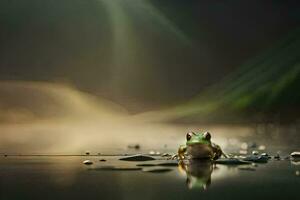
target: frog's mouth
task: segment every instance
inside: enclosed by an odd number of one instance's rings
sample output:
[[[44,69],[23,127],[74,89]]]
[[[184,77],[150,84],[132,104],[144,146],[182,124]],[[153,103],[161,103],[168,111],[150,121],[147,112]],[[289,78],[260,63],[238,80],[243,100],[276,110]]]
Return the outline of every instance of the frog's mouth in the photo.
[[[187,154],[192,157],[190,158],[197,159],[208,159],[213,157],[213,150],[211,146],[206,144],[198,143],[194,143],[196,144],[192,144],[187,147]]]

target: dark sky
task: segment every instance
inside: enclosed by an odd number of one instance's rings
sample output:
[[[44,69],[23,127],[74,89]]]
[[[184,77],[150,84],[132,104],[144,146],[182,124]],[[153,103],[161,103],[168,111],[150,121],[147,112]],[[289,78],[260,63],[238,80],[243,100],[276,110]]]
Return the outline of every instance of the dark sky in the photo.
[[[215,83],[241,65],[242,63],[268,48],[299,26],[299,1],[279,0],[209,1],[193,0],[28,0],[24,1],[16,0],[0,0],[0,80],[63,80],[73,83],[80,88],[108,98],[120,103],[135,111],[173,104],[191,98],[200,92],[204,88]]]

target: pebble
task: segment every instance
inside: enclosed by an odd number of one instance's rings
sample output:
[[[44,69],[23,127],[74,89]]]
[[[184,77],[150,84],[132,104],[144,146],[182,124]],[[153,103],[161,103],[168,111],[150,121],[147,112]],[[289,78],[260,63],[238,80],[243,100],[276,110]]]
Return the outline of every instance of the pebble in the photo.
[[[86,151],[85,153],[86,155],[90,155],[90,151]]]
[[[94,163],[90,160],[86,160],[82,162],[84,163],[82,164],[88,165],[92,165]]]
[[[149,156],[141,155],[136,155],[132,156],[121,158],[118,160],[127,161],[144,161],[155,160],[155,158]]]
[[[269,158],[264,156],[250,155],[252,156],[248,156],[242,160],[247,161],[258,163],[267,163]]]
[[[261,145],[257,148],[262,151],[266,149],[266,146],[262,145]]]
[[[163,153],[162,156],[163,157],[169,157],[173,155],[167,153]]]
[[[262,153],[261,156],[263,157],[267,157],[265,158],[271,159],[271,156],[270,155],[266,153]]]
[[[292,152],[290,155],[291,157],[296,158],[300,158],[300,152]]]
[[[254,150],[253,152],[252,150],[252,155],[258,155],[259,153],[259,152]]]
[[[103,162],[107,161],[105,159],[100,159],[99,161]]]
[[[296,170],[298,171],[295,172],[296,176],[300,176],[300,171]]]

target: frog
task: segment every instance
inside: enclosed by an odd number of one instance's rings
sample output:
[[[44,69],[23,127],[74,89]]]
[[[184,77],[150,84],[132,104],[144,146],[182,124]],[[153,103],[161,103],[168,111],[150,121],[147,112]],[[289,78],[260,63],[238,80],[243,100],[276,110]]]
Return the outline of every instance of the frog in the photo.
[[[186,144],[184,145],[180,145],[179,149],[178,150],[178,154],[174,157],[172,158],[176,158],[180,160],[189,159],[206,159],[214,161],[218,159],[222,156],[223,156],[228,159],[228,156],[224,153],[223,152],[220,146],[212,142],[211,141],[211,134],[208,132],[200,133],[202,132],[196,133],[191,131],[186,134]]]

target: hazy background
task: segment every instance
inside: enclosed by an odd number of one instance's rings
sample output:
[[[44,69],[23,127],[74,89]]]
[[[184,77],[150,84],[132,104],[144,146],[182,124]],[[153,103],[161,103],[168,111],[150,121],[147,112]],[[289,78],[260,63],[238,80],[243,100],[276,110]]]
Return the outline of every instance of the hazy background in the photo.
[[[277,42],[299,27],[299,2],[286,0],[263,1],[259,0],[233,1],[167,0],[43,0],[2,0],[0,4],[0,80],[16,80],[63,81],[72,83],[80,89],[112,100],[126,107],[129,111],[134,113],[161,108],[183,102],[195,96],[208,86],[214,84],[239,67],[244,63],[272,46]]]
[[[281,131],[274,123],[292,124],[292,128],[284,129],[296,135],[298,128],[300,105],[300,8],[299,1],[285,0],[266,1],[262,0],[228,1],[175,0],[0,0],[0,151],[57,152],[82,152],[89,149],[120,146],[124,147],[131,143],[143,143],[151,147],[163,147],[165,143],[175,147],[183,140],[185,131],[195,129],[212,130],[217,141],[225,146],[228,135],[237,136],[246,136],[256,133],[258,124],[271,124],[272,128],[262,131],[267,137],[278,138]],[[206,123],[215,124],[231,124],[228,128],[221,128],[216,125],[197,125]],[[158,122],[176,122],[182,125],[157,124]],[[233,130],[232,124],[238,124]]]

